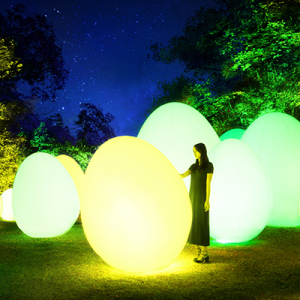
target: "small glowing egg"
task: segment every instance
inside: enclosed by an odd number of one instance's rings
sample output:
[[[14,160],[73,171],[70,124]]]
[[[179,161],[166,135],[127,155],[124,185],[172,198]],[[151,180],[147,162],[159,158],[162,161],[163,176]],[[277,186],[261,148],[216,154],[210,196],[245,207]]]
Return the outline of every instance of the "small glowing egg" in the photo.
[[[221,136],[220,139],[222,141],[226,139],[233,138],[237,139],[241,139],[241,138],[243,135],[245,131],[246,130],[240,129],[232,129],[228,131]]]
[[[6,220],[7,221],[15,221],[12,206],[12,189],[7,189],[7,190],[3,192],[2,197],[3,204],[2,219]]]
[[[270,178],[273,191],[273,207],[268,225],[273,226],[291,227],[300,225],[299,210],[300,188],[300,122],[292,116],[282,113],[277,112],[263,115],[254,121],[246,130],[241,140],[247,143],[257,154],[260,158]]]
[[[131,272],[146,272],[167,266],[175,260],[185,246],[190,230],[192,214],[189,196],[181,178],[172,164],[162,153],[149,143],[135,137],[127,136],[121,136],[109,140],[100,146],[93,156],[87,168],[85,175],[86,192],[82,201],[81,214],[84,231],[88,241],[96,253],[106,262],[116,269]]]
[[[210,235],[218,241],[235,243],[248,241],[256,237],[265,227],[269,219],[272,206],[272,189],[269,177],[260,159],[251,147],[245,143],[237,139],[226,139],[213,148],[208,155],[210,160],[214,166],[214,175],[211,183],[210,206]]]
[[[197,110],[190,106],[182,103],[173,102],[161,106],[154,111],[147,119],[141,128],[137,137],[146,141],[151,144],[164,154],[170,161],[172,163],[179,173],[184,173],[191,164],[191,162],[195,162],[195,158],[193,152],[193,145],[200,143],[204,143],[208,152],[217,144],[221,141],[208,121]],[[188,191],[190,187],[190,176],[183,179]]]
[[[15,218],[18,226],[26,235],[37,238],[47,238],[61,235],[68,231],[74,224],[79,214],[79,200],[77,191],[73,180],[64,166],[56,158],[49,154],[37,152],[31,155],[26,158],[18,169],[15,179],[13,187],[12,205]]]

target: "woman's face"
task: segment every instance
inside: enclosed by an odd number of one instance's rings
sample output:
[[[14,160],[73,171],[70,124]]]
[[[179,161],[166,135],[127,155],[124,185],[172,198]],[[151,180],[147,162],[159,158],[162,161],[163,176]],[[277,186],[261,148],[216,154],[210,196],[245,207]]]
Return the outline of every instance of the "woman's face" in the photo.
[[[195,158],[200,160],[201,154],[201,153],[197,151],[195,147],[193,147],[193,150]]]

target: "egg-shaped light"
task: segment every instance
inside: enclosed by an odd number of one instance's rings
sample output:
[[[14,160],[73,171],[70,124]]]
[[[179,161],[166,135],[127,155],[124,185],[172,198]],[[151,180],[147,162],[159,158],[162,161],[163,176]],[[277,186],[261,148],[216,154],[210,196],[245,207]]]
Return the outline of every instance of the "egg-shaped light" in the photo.
[[[79,197],[73,180],[64,166],[56,158],[49,154],[37,152],[31,155],[26,158],[18,169],[15,179],[13,187],[12,205],[15,218],[18,226],[26,235],[37,238],[45,238],[58,236],[63,234],[71,228],[77,219],[79,212]]]
[[[175,260],[182,250],[187,240],[191,224],[192,213],[189,197],[184,184],[178,173],[172,164],[162,153],[149,143],[135,137],[121,136],[109,140],[100,146],[93,156],[87,168],[85,175],[86,192],[82,201],[81,214],[84,231],[88,241],[93,249],[102,259],[113,267],[127,272],[146,272],[167,266]]]
[[[10,188],[3,192],[2,197],[3,206],[2,215],[1,215],[3,220],[10,221],[15,221],[15,220],[12,207],[12,189]]]
[[[214,175],[211,183],[210,206],[210,236],[221,242],[237,243],[249,241],[258,235],[265,227],[269,219],[272,206],[272,189],[269,177],[260,159],[251,147],[244,142],[237,139],[226,139],[214,147],[209,153],[209,157],[214,166]]]
[[[291,227],[300,225],[299,211],[300,187],[300,122],[292,116],[282,113],[275,112],[263,115],[254,121],[246,130],[241,140],[247,143],[257,154],[263,163],[272,183],[273,195],[273,207],[268,225],[273,226]]]
[[[81,201],[83,193],[84,193],[84,173],[80,166],[79,165],[72,157],[65,155],[60,155],[56,157],[63,165],[69,173],[73,180],[75,184],[78,194],[80,202]]]
[[[246,130],[240,129],[232,129],[228,131],[223,134],[220,138],[221,142],[222,141],[226,139],[233,138],[238,139],[240,140],[243,135],[245,131]]]
[[[204,143],[209,152],[220,140],[210,123],[197,110],[190,106],[182,103],[172,102],[161,106],[154,111],[146,120],[141,128],[137,137],[146,141],[154,146],[166,156],[176,168],[179,173],[184,173],[195,159],[193,152],[193,145],[200,143]],[[190,184],[190,175],[184,179],[187,190],[189,190]]]

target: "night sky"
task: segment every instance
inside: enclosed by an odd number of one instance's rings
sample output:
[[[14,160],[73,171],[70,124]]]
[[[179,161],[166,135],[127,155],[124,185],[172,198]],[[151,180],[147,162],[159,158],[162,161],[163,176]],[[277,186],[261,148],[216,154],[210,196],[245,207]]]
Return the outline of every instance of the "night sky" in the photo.
[[[53,23],[58,43],[62,43],[63,56],[70,73],[64,90],[58,91],[56,103],[47,102],[36,104],[36,114],[47,114],[43,118],[59,113],[62,115],[65,125],[72,129],[73,123],[77,118],[81,103],[92,103],[102,108],[104,112],[113,114],[116,118],[110,125],[116,130],[116,135],[138,135],[135,124],[141,120],[138,116],[139,111],[149,107],[151,96],[157,93],[157,85],[160,80],[170,80],[181,74],[184,68],[179,64],[173,64],[169,65],[146,58],[148,54],[152,54],[149,48],[151,41],[166,44],[172,36],[181,34],[188,16],[192,16],[199,7],[203,5],[208,8],[214,5],[212,0],[102,0],[82,1],[76,0],[68,1],[22,0],[24,1],[13,0],[1,5],[0,9],[2,13],[16,3],[22,2],[26,7],[29,13],[35,13],[47,16],[48,20]],[[70,130],[74,137],[76,131]]]

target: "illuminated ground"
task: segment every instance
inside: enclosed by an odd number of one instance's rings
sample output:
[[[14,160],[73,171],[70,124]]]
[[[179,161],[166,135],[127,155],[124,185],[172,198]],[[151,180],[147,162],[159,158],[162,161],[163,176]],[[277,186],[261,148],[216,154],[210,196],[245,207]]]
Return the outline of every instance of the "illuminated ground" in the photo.
[[[33,239],[23,234],[18,228],[15,223],[0,221],[0,299],[176,299],[300,299],[300,227],[286,228],[276,228],[268,227],[256,238],[252,241],[244,244],[224,245],[211,241],[210,253],[211,263],[203,265],[193,263],[195,248],[188,244],[173,264],[166,268],[147,274],[129,274],[113,269],[98,257],[88,244],[84,235],[81,223],[76,223],[70,231],[61,237],[49,239]]]

